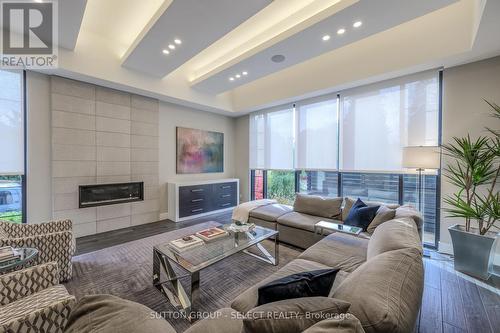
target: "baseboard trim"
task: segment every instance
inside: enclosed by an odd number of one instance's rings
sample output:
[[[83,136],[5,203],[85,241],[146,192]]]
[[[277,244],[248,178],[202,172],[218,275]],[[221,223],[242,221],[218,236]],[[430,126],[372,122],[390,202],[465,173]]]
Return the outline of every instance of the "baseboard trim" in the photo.
[[[160,213],[159,216],[160,220],[164,220],[169,219],[169,215],[167,211],[166,213]]]

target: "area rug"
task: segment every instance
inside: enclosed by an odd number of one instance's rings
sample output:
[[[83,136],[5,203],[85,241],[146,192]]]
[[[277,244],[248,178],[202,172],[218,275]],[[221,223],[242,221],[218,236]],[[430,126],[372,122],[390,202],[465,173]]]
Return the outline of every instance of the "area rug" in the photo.
[[[160,313],[176,311],[168,301],[152,284],[152,270],[153,246],[185,235],[193,233],[214,225],[216,222],[207,222],[190,227],[149,237],[77,256],[73,258],[73,279],[65,285],[70,293],[75,295],[78,299],[86,295],[99,294],[111,294],[143,304]],[[273,266],[243,253],[238,253],[215,264],[201,271],[200,276],[200,292],[198,310],[210,312],[223,307],[228,307],[233,299],[246,289],[254,285],[294,259],[300,254],[298,250],[281,244],[279,250],[279,266]],[[177,318],[166,318],[178,332],[184,332],[190,325],[190,321]],[[272,245],[271,241],[264,241],[263,245],[270,250]],[[188,287],[189,280],[182,282]]]

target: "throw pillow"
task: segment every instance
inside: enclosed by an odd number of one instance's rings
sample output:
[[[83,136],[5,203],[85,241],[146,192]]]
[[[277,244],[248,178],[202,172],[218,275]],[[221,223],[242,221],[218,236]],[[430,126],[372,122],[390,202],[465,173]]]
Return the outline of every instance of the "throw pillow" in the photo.
[[[72,310],[66,326],[65,333],[87,333],[100,332],[104,333],[109,332],[133,333],[137,332],[150,333],[164,332],[165,333],[175,333],[175,330],[159,315],[147,307],[141,304],[110,295],[94,295],[82,297],[73,310]]]
[[[343,198],[327,198],[319,196],[309,195],[297,193],[295,198],[294,205],[294,211],[301,213],[318,216],[329,218],[336,218],[340,217],[341,213],[341,207]]]
[[[391,209],[384,205],[382,205],[378,210],[375,217],[374,218],[367,228],[367,233],[372,234],[379,225],[390,220],[394,219],[396,213],[396,209]]]
[[[360,322],[354,315],[349,313],[344,313],[346,314],[341,314],[335,318],[324,320],[317,323],[307,329],[302,333],[365,333],[365,332]]]
[[[322,269],[294,274],[278,279],[258,288],[258,306],[269,303],[288,299],[304,297],[324,296],[328,296],[336,275],[339,269]]]
[[[367,231],[367,228],[374,218],[380,206],[367,206],[359,197],[355,204],[351,208],[347,217],[343,224],[347,225],[354,226],[362,228],[365,231]]]
[[[270,303],[254,308],[247,313],[243,321],[244,333],[249,332],[299,333],[318,322],[326,319],[338,317],[348,311],[350,303],[338,299],[326,297],[306,297],[291,299]]]

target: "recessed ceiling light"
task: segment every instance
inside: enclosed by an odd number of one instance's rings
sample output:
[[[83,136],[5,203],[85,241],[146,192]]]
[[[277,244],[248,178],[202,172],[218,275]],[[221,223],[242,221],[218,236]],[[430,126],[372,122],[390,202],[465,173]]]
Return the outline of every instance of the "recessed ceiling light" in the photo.
[[[172,50],[176,49],[175,48],[175,46],[171,44],[169,44],[168,47],[169,48]]]
[[[362,26],[362,21],[358,21],[354,22],[353,26],[354,28],[358,28],[358,27]]]
[[[284,61],[285,60],[285,56],[280,54],[276,55],[275,55],[271,57],[271,60],[276,63],[280,63]]]
[[[167,55],[171,52],[169,50],[165,49],[161,51],[163,52],[162,53]]]
[[[232,77],[229,78],[230,81],[234,81],[234,78]]]
[[[324,35],[322,38],[323,41],[327,41],[330,40],[331,36],[330,38],[330,35]]]
[[[337,33],[337,34],[341,35],[345,33],[347,31],[343,28],[342,28],[338,30]]]
[[[242,75],[246,76],[246,75],[249,73],[245,71],[241,73],[243,74]]]
[[[179,45],[183,42],[179,39],[175,39],[174,42],[175,44]]]
[[[240,78],[242,76],[240,74],[236,74],[235,76],[236,78]]]

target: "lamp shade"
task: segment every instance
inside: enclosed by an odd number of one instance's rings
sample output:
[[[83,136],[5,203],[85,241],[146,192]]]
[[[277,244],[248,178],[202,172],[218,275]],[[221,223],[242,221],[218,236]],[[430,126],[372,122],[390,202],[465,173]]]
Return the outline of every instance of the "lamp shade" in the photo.
[[[413,146],[411,147],[403,147],[403,154],[402,165],[404,168],[427,169],[440,169],[440,151],[439,147],[435,146]]]

